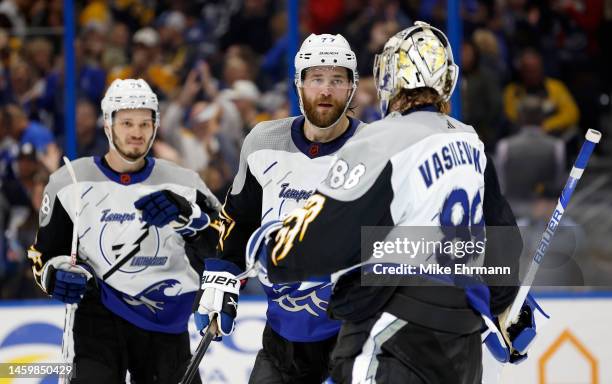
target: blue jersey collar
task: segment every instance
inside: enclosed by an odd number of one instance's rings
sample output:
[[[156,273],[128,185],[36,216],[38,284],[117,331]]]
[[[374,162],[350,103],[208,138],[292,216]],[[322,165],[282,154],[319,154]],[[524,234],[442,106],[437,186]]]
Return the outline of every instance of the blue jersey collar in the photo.
[[[107,177],[111,180],[122,185],[129,185],[142,182],[148,178],[152,172],[156,160],[152,157],[145,157],[145,166],[141,169],[135,172],[123,173],[117,172],[111,168],[103,157],[94,156],[94,162],[103,173]]]
[[[292,121],[291,132],[291,136],[294,143],[301,152],[310,158],[314,158],[329,155],[339,150],[349,138],[353,136],[360,122],[359,120],[349,117],[349,125],[348,129],[335,139],[329,142],[324,143],[314,142],[307,139],[304,133],[303,128],[305,120],[305,116],[301,116]]]

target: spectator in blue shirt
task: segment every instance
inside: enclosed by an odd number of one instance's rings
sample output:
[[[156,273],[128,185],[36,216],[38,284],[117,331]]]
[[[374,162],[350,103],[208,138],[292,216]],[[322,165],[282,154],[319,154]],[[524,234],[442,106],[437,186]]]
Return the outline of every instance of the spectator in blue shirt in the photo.
[[[58,168],[60,154],[53,135],[50,130],[38,122],[29,120],[23,109],[14,104],[8,104],[1,109],[0,116],[0,123],[4,128],[2,141],[3,141],[1,157],[4,163],[2,167],[3,173],[2,178],[10,177],[10,172],[11,164],[14,160],[20,148],[27,144],[32,146],[40,160],[50,172]]]

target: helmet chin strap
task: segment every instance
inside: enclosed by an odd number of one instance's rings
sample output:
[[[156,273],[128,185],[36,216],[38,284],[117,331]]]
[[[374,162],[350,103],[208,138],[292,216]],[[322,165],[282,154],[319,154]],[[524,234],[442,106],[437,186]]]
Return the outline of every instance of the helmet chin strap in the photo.
[[[342,112],[339,116],[338,119],[331,124],[325,127],[320,127],[313,123],[309,120],[304,108],[303,103],[302,95],[301,91],[298,91],[298,95],[300,107],[302,113],[306,120],[310,124],[316,128],[322,130],[328,130],[335,126],[342,118],[345,114],[356,92],[357,85],[353,84],[351,93],[348,99]]]
[[[109,143],[109,147],[116,152],[121,160],[126,163],[130,165],[134,165],[141,160],[146,157],[151,148],[153,144],[157,129],[157,127],[155,127],[153,134],[149,142],[147,149],[144,154],[137,159],[133,160],[127,158],[118,150],[114,144],[112,128],[109,127],[107,131],[105,128],[105,132]]]
[[[389,100],[387,99],[381,99],[380,103],[379,104],[379,110],[380,108],[382,118],[385,118],[389,113]]]

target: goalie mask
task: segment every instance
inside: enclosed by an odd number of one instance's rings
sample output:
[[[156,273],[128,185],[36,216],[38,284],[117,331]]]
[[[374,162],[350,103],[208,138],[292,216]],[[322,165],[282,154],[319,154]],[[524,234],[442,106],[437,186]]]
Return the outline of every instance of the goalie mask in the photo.
[[[294,82],[298,90],[298,94],[300,109],[305,118],[312,124],[305,112],[302,90],[306,70],[315,67],[342,67],[349,70],[349,78],[351,82],[350,94],[347,100],[342,113],[332,124],[324,127],[318,127],[315,123],[314,125],[321,129],[327,129],[338,123],[347,110],[357,89],[358,79],[356,57],[345,38],[339,34],[335,35],[325,34],[318,35],[312,33],[302,44],[298,52],[295,57],[295,78]]]
[[[441,31],[424,22],[416,21],[415,25],[400,32],[389,39],[385,45],[381,54],[376,55],[373,70],[375,83],[380,101],[380,107],[383,117],[388,113],[389,102],[403,89],[412,89],[424,87],[429,87],[435,90],[445,101],[449,100],[457,81],[459,69],[454,62],[452,51],[448,39]]]
[[[119,155],[122,160],[132,165],[147,155],[153,144],[160,122],[159,109],[157,97],[150,87],[147,82],[141,79],[116,79],[110,85],[101,103],[101,107],[103,114],[105,133],[109,142],[109,147],[115,150]],[[112,128],[114,113],[120,110],[128,110],[131,109],[148,109],[154,112],[154,130],[146,151],[141,158],[135,160],[127,159],[115,146]]]

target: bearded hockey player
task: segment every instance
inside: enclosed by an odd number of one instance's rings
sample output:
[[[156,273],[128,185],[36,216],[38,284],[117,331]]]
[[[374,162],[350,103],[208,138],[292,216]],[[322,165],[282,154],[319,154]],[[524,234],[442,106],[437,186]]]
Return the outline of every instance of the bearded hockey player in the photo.
[[[332,282],[339,275],[330,303],[331,316],[344,320],[332,358],[332,378],[337,383],[480,383],[482,374],[481,330],[487,329],[486,342],[492,345],[498,359],[516,361],[522,358],[535,333],[532,314],[536,312],[535,307],[526,305],[526,316],[505,341],[494,322],[496,317],[510,305],[517,291],[517,287],[489,287],[481,283],[472,285],[455,284],[451,274],[440,284],[426,276],[418,276],[401,284],[362,285],[363,274],[346,271],[362,262],[360,235],[363,226],[394,227],[431,227],[437,237],[426,240],[443,241],[449,228],[458,231],[461,225],[471,233],[483,233],[484,225],[509,226],[514,236],[505,239],[502,248],[518,244],[511,253],[494,253],[496,241],[487,238],[486,259],[500,258],[516,272],[521,241],[512,212],[499,190],[494,168],[486,159],[483,144],[472,127],[448,116],[448,101],[455,86],[458,73],[447,38],[442,32],[425,23],[417,22],[414,26],[398,33],[389,40],[375,62],[374,72],[384,118],[359,132],[340,150],[327,178],[301,209],[297,209],[281,222],[268,223],[256,231],[251,238],[247,261],[267,273],[271,282],[302,281],[333,274]],[[423,255],[442,263],[453,255],[435,253]],[[464,262],[482,266],[484,254],[478,253]],[[418,284],[423,280],[432,284]]]
[[[79,303],[73,317],[66,320],[64,344],[75,367],[72,383],[123,383],[128,370],[134,383],[175,383],[179,381],[191,356],[187,326],[192,304],[198,289],[203,260],[185,248],[210,238],[213,253],[217,231],[206,229],[210,221],[208,214],[216,216],[221,205],[195,173],[166,161],[146,156],[153,143],[160,120],[157,97],[143,79],[116,80],[109,86],[101,105],[110,149],[104,157],[87,157],[71,162],[78,182],[74,184],[65,165],[52,175],[44,193],[37,237],[28,254],[37,284],[53,298],[69,304]],[[73,266],[70,256],[73,224],[78,214],[78,262]]]
[[[228,194],[220,216],[222,229],[219,245],[220,260],[207,259],[203,280],[203,294],[195,317],[198,329],[205,330],[213,314],[219,314],[218,323],[221,335],[229,335],[233,330],[240,284],[212,284],[216,276],[224,276],[235,281],[235,277],[245,270],[244,252],[250,235],[263,224],[283,218],[296,207],[301,207],[325,178],[334,154],[365,125],[346,114],[357,87],[356,58],[347,41],[340,35],[312,34],[303,43],[295,58],[295,83],[298,93],[302,116],[260,123],[247,136],[242,148],[239,171]],[[251,383],[321,383],[328,375],[328,361],[341,323],[328,318],[326,314],[331,288],[330,283],[310,284],[272,284],[262,273],[259,278],[268,297],[267,322],[263,335],[263,349],[259,351],[250,378]]]

